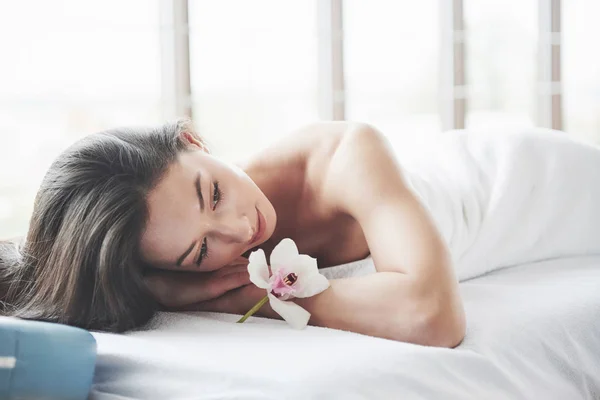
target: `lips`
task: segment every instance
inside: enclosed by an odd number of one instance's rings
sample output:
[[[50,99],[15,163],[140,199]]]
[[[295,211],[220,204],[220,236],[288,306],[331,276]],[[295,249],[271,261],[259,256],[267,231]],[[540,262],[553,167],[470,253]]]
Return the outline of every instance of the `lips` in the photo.
[[[264,233],[266,225],[266,222],[264,217],[260,211],[256,207],[257,215],[257,226],[253,236],[252,237],[250,241],[251,246],[257,243],[262,237]]]

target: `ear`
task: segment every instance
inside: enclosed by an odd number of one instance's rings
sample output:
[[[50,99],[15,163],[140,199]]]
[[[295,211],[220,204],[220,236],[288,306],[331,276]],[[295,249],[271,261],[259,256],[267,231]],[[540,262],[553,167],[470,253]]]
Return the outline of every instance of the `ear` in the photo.
[[[186,143],[208,153],[208,149],[204,142],[195,135],[192,133],[188,131],[184,131],[180,133],[180,138]]]

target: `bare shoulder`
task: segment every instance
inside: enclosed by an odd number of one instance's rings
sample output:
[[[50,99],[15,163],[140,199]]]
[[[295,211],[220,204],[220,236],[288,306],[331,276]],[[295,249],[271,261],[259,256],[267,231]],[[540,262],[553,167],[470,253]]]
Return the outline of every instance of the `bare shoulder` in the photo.
[[[343,140],[347,136],[361,124],[343,121],[332,121],[330,122],[319,122],[304,126],[292,132],[256,154],[243,166],[244,170],[281,172],[285,169],[301,170],[303,179],[312,188],[320,186],[324,177],[323,173],[327,170],[330,162]]]
[[[323,203],[356,217],[359,210],[371,209],[374,203],[383,197],[396,198],[402,197],[407,194],[407,186],[404,180],[402,168],[390,143],[383,133],[373,126],[369,124],[358,122],[347,122],[336,131],[331,133],[331,137],[312,153],[312,165],[307,168],[313,182],[318,186]]]
[[[334,121],[330,122],[318,122],[304,126],[288,134],[268,147],[254,155],[250,162],[253,163],[261,163],[275,160],[279,161],[284,160],[309,159],[313,160],[320,155],[324,155],[336,147],[347,130],[351,123],[343,121]]]
[[[277,142],[256,154],[244,168],[254,179],[258,179],[263,185],[263,189],[270,193],[285,190],[303,198],[307,198],[325,214],[337,211],[348,211],[342,204],[348,192],[354,192],[364,186],[365,179],[356,179],[358,174],[364,174],[373,160],[369,157],[363,157],[366,152],[377,158],[386,157],[386,140],[382,134],[371,125],[359,122],[336,121],[334,122],[320,122],[305,126],[287,135]],[[377,174],[381,175],[384,171],[378,169]],[[387,154],[393,153],[388,149]],[[376,169],[377,165],[371,167]]]
[[[325,190],[326,178],[330,170],[333,160],[340,158],[337,155],[339,152],[356,132],[362,130],[366,125],[361,123],[341,121],[327,122],[315,124],[297,132],[297,141],[305,143],[305,162],[306,180],[315,190],[320,192]]]

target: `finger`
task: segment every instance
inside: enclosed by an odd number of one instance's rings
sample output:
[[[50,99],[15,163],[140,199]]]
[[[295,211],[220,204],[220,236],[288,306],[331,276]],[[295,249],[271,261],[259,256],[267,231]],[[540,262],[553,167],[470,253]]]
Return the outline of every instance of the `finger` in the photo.
[[[239,256],[230,264],[235,265],[246,265],[246,267],[249,263],[249,259],[247,257]]]
[[[241,271],[233,272],[220,277],[205,273],[192,273],[188,274],[178,273],[161,273],[163,272],[151,273],[144,277],[144,281],[156,300],[163,305],[170,308],[183,306],[203,301],[211,300],[220,296],[229,290],[237,288],[250,283],[249,275],[247,271]]]
[[[246,285],[251,283],[249,275],[245,269],[241,271],[233,272],[223,276],[211,278],[207,284],[209,297],[204,300],[210,300],[221,296],[229,291]]]
[[[242,300],[244,286],[236,289],[231,290],[219,297],[214,299],[198,303],[190,306],[188,310],[192,311],[219,312],[224,313],[243,314],[248,310],[242,310],[240,306],[244,303]]]
[[[173,292],[177,292],[182,285],[182,282],[195,282],[200,279],[207,280],[210,276],[206,273],[194,273],[194,277],[190,277],[190,273],[155,270],[146,271],[143,277],[144,282],[146,286],[150,291],[155,299],[164,305],[172,296]]]
[[[230,265],[232,266],[227,266],[220,269],[214,272],[214,276],[219,277],[238,272],[246,272],[247,274],[247,265]]]
[[[237,257],[237,258],[228,263],[228,264],[220,269],[225,268],[237,266],[242,266],[240,265],[246,266],[249,264],[249,260],[247,258],[241,257]]]
[[[264,297],[266,292],[262,289],[258,288],[253,285],[247,285],[228,292],[218,298],[193,305],[189,310],[197,311],[218,312],[233,314],[244,315]],[[280,319],[279,315],[273,311],[268,302],[262,306],[255,316],[267,317],[269,318]]]

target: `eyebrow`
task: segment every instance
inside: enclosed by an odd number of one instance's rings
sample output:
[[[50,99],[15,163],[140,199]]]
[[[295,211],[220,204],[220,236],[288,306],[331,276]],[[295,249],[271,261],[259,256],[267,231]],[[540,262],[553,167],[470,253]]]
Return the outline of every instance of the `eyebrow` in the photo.
[[[204,201],[201,188],[201,175],[199,171],[194,182],[200,205],[201,212],[203,213],[205,208]],[[183,262],[195,247],[198,241],[194,241],[184,253],[177,259],[176,264],[177,266],[181,266]],[[196,261],[197,265],[199,263]]]

